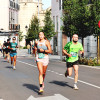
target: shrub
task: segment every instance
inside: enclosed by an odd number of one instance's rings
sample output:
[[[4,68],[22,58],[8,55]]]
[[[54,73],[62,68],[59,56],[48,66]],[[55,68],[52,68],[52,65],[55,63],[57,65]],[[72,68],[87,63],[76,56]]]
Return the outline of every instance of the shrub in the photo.
[[[83,57],[79,58],[79,63],[82,64],[91,66],[95,66],[97,63],[97,58],[81,58]]]
[[[23,49],[27,49],[26,45],[24,48],[23,46]]]

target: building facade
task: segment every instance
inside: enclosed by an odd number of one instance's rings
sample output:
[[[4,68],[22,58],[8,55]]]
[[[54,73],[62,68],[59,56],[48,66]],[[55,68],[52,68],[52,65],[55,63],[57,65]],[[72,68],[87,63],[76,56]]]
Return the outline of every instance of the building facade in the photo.
[[[63,54],[61,54],[63,47],[64,47],[66,43],[70,41],[70,37],[69,39],[66,35],[62,34],[61,27],[63,24],[62,20],[61,19],[63,10],[62,9],[62,0],[51,0],[52,17],[55,27],[55,32],[57,32],[57,33],[53,38],[52,46],[53,48],[54,54],[61,55]],[[97,38],[93,36],[89,36],[85,38],[84,39],[84,56],[87,57],[97,57]],[[82,42],[80,39],[79,42]]]
[[[55,27],[55,32],[57,32],[57,33],[53,38],[52,46],[53,50],[53,54],[61,56],[62,54],[62,49],[67,42],[67,36],[63,34],[62,33],[61,27],[63,24],[62,19],[61,21],[62,13],[62,0],[51,0],[51,11],[52,17]]]
[[[1,0],[0,5],[0,36],[4,37],[3,36],[5,37],[0,41],[2,42],[7,40],[5,39],[10,37],[11,39],[12,36],[16,36],[17,37],[18,32],[20,25],[19,27],[18,21],[18,17],[19,7],[18,0]]]
[[[20,7],[19,16],[20,30],[22,33],[22,34],[24,37],[22,41],[20,43],[21,46],[25,46],[26,44],[25,37],[27,33],[29,27],[32,17],[36,16],[34,15],[38,16],[38,17],[40,21],[40,26],[42,27],[44,25],[43,20],[45,15],[45,11],[42,9],[43,3],[42,5],[42,0],[39,0],[39,3],[38,0],[19,0]]]

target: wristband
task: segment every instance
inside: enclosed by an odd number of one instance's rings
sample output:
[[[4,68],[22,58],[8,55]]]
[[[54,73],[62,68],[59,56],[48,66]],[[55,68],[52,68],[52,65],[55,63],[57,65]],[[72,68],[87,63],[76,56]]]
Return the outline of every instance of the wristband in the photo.
[[[44,52],[42,53],[45,53],[45,49]]]

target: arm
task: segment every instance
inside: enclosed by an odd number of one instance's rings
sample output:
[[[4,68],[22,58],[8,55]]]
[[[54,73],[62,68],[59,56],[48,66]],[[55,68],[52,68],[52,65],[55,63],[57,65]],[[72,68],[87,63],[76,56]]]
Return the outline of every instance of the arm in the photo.
[[[81,43],[80,50],[80,54],[83,54],[84,52],[84,50],[82,45]]]
[[[72,55],[66,52],[68,51],[63,49],[63,53],[69,57],[73,56]]]
[[[51,46],[49,41],[46,41],[46,45],[48,49],[48,50],[39,49],[39,52],[44,53],[52,53]]]
[[[52,51],[51,46],[49,40],[48,42],[47,40],[46,45],[48,49],[49,50],[45,50],[45,53],[52,53]]]
[[[72,55],[68,53],[69,47],[70,49],[70,44],[68,42],[63,49],[63,53],[69,57],[73,56]]]
[[[36,58],[37,47],[37,43],[39,42],[35,41],[34,49],[35,51],[35,56]]]

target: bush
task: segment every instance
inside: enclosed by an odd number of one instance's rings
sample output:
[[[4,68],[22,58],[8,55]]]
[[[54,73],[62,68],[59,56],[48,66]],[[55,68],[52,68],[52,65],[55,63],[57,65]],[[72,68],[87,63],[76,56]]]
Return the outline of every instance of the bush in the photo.
[[[82,64],[86,65],[93,66],[97,65],[97,58],[88,58],[90,59],[86,58],[81,58],[83,57],[79,58],[79,63]]]
[[[26,46],[24,47],[23,48],[23,49],[27,49],[27,46]]]

